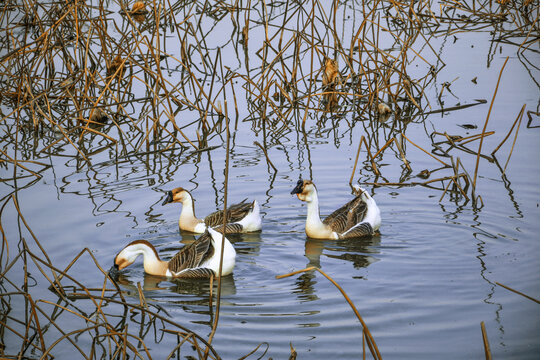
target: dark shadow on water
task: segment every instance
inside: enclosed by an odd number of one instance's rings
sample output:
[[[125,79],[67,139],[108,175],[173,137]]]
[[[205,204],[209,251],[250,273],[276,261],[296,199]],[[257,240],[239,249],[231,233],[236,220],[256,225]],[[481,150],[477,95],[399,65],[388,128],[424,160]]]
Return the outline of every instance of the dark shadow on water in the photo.
[[[174,294],[187,295],[191,297],[184,299],[172,298],[174,303],[181,303],[199,305],[208,305],[208,301],[210,293],[210,280],[205,278],[201,279],[172,279],[164,277],[147,274],[145,272],[141,286],[145,298],[155,300],[161,302],[168,302],[169,295]],[[139,279],[121,273],[116,280],[118,284],[128,295],[138,298],[138,288],[137,284]],[[233,275],[222,277],[221,286],[221,292],[222,296],[236,295],[236,289]],[[214,279],[213,286],[213,293],[215,297],[217,289],[217,279]]]
[[[170,282],[175,285],[168,287],[170,292],[180,294],[202,296],[201,304],[208,304],[208,299],[210,292],[209,279],[175,279]],[[221,293],[222,297],[236,294],[236,289],[234,275],[223,276],[221,282]],[[215,296],[217,289],[217,279],[215,279],[213,283],[213,295]]]
[[[317,267],[325,270],[321,263],[321,256],[323,255],[332,259],[345,260],[352,263],[354,270],[365,268],[379,259],[372,255],[380,253],[379,248],[381,240],[381,235],[355,239],[339,240],[320,240],[307,238],[305,244],[305,255],[308,260],[306,267]],[[317,282],[315,272],[306,272],[299,275],[296,281],[296,289],[293,291],[301,301],[312,301],[318,299],[314,286]]]
[[[352,262],[354,269],[360,269],[366,267],[378,260],[370,254],[378,254],[381,238],[379,234],[375,236],[355,239],[350,239],[334,241],[328,240],[306,239],[305,248],[305,255],[309,261],[307,266],[312,266],[321,267],[320,258],[323,254],[329,258],[346,260]]]

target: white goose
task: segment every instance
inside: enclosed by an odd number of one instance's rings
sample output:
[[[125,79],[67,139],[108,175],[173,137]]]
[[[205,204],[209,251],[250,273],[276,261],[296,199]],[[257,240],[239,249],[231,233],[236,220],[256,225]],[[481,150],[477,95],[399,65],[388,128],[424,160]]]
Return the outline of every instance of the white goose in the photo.
[[[181,230],[185,230],[197,233],[203,233],[207,227],[211,227],[220,232],[223,224],[223,209],[210,214],[203,219],[198,219],[195,215],[194,203],[193,198],[189,191],[180,187],[168,192],[167,196],[162,205],[165,205],[169,203],[178,202],[182,203],[182,208],[179,219],[179,226]],[[226,233],[243,233],[260,231],[262,227],[262,222],[258,203],[255,199],[252,203],[247,203],[243,202],[230,206],[227,210],[227,220]]]
[[[319,212],[319,204],[317,190],[314,183],[309,180],[304,180],[300,179],[290,194],[297,194],[298,199],[307,202],[307,216],[305,230],[308,237],[319,239],[337,239],[354,238],[373,235],[379,229],[381,222],[380,211],[375,201],[366,191],[355,185],[355,189],[358,194],[355,198],[332,213],[321,222]]]
[[[121,270],[133,263],[139,255],[143,255],[143,261],[144,271],[149,274],[177,278],[206,278],[219,275],[219,269],[222,240],[222,234],[217,232],[211,228],[207,228],[209,229],[198,239],[194,242],[183,247],[173,258],[168,261],[161,260],[154,246],[145,240],[137,240],[132,242],[119,252],[116,256],[114,262],[114,271]],[[223,249],[224,253],[223,257],[222,274],[224,276],[232,273],[235,263],[236,252],[234,248],[227,238],[225,238]]]

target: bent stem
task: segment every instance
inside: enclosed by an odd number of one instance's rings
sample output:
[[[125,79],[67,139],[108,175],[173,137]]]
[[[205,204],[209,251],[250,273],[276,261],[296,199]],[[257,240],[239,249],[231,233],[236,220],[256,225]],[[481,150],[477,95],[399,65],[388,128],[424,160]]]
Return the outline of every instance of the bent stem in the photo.
[[[226,157],[225,162],[224,185],[224,193],[223,226],[223,230],[221,239],[222,245],[221,243],[220,261],[218,274],[217,278],[217,282],[216,309],[216,313],[214,322],[211,333],[208,339],[208,344],[211,344],[214,336],[217,329],[219,319],[220,309],[221,287],[222,270],[224,253],[227,218],[227,204],[228,182],[229,160],[230,135],[229,128],[229,119],[227,114],[225,119],[226,125]],[[207,357],[209,348],[207,348],[205,352],[205,360]]]
[[[280,279],[292,276],[296,274],[310,271],[315,270],[319,272],[331,282],[341,293],[350,306],[351,308],[362,325],[363,329],[363,334],[365,334],[367,340],[367,344],[372,354],[375,359],[382,359],[381,355],[375,342],[366,324],[363,320],[361,316],[355,306],[341,286],[322,270],[316,267],[310,267],[290,273],[276,276],[276,279]]]
[[[476,189],[476,182],[479,164],[480,156],[484,138],[486,131],[487,126],[490,116],[491,112],[498,90],[503,71],[508,61],[509,57],[507,57],[500,71],[497,82],[492,99],[484,125],[482,132],[482,137],[481,135],[480,142],[478,152],[473,180],[473,188]]]

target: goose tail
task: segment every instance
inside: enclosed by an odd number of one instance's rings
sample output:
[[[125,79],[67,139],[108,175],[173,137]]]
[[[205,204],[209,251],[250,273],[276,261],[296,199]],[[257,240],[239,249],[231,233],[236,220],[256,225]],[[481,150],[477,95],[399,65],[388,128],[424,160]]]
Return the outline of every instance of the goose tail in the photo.
[[[362,193],[362,200],[366,203],[367,209],[366,214],[363,221],[370,224],[374,231],[378,230],[381,224],[381,219],[380,210],[375,201],[368,192],[364,190]]]
[[[262,226],[262,222],[261,218],[259,205],[256,199],[251,203],[251,208],[247,215],[241,220],[238,222],[243,228],[243,232],[253,232],[261,230]]]

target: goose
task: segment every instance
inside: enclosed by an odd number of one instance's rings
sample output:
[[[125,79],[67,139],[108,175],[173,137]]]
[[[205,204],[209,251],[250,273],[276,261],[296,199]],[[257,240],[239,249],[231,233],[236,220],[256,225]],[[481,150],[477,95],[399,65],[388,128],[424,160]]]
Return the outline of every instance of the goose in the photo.
[[[210,214],[203,219],[198,219],[195,215],[194,203],[192,195],[185,189],[178,187],[168,192],[167,196],[162,205],[165,205],[169,203],[178,202],[182,203],[182,208],[179,219],[179,226],[181,230],[185,230],[196,233],[203,233],[208,227],[212,227],[217,231],[222,232],[223,222],[223,211],[220,210]],[[261,230],[262,224],[258,202],[255,200],[250,203],[243,202],[230,206],[227,210],[227,218],[226,233],[242,233],[253,232]]]
[[[176,278],[208,278],[219,274],[220,255],[222,247],[222,234],[209,227],[206,232],[194,242],[183,247],[173,258],[168,261],[161,260],[156,250],[152,244],[145,240],[137,240],[130,243],[117,254],[114,261],[113,270],[116,271],[122,270],[133,263],[139,255],[143,254],[143,261],[144,271],[149,274],[153,275]],[[224,238],[222,276],[231,274],[235,264],[236,253],[234,248],[227,238]]]
[[[352,200],[338,209],[321,221],[319,213],[319,204],[317,190],[314,183],[310,180],[304,180],[300,179],[290,194],[296,194],[301,201],[307,202],[307,216],[305,228],[306,235],[311,238],[320,239],[339,239],[354,238],[373,235],[379,229],[381,222],[380,211],[374,199],[364,190],[355,184],[355,192],[359,194]]]

